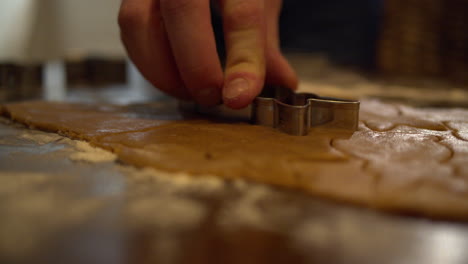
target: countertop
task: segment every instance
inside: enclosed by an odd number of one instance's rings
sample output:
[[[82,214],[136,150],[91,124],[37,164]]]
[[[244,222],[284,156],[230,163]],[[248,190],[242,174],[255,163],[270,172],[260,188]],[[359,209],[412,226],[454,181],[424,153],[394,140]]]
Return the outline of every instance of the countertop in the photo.
[[[360,263],[412,263],[433,263],[456,264],[468,263],[468,223],[433,220],[414,216],[390,214],[346,204],[320,199],[297,191],[272,187],[240,180],[226,181],[213,177],[195,178],[182,174],[169,174],[159,171],[135,168],[119,163],[113,154],[92,147],[87,143],[68,139],[57,135],[27,129],[1,117],[0,125],[0,263],[242,263]],[[128,98],[128,91],[117,88],[112,91],[80,90],[70,92],[69,101],[108,102],[115,98],[118,103],[127,103],[122,98]],[[302,67],[306,76],[327,76],[334,81],[333,88],[351,82],[362,83],[361,77],[346,75],[340,80],[336,75],[311,73],[308,67]],[[347,92],[355,95],[363,91],[389,90],[369,80],[358,88]],[[319,91],[333,91],[323,78],[308,85]],[[464,94],[447,94],[447,100],[454,99],[463,102]]]

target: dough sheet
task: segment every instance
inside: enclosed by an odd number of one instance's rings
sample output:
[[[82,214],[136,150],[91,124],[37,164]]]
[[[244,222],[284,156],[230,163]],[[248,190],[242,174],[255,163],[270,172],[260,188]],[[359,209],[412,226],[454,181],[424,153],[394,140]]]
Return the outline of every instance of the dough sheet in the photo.
[[[171,172],[186,172],[194,176],[211,175],[230,179],[239,178],[304,191],[317,196],[384,210],[448,219],[468,220],[468,109],[420,109],[404,105],[384,103],[376,100],[363,100],[359,130],[353,134],[347,134],[342,132],[316,129],[307,136],[302,137],[286,135],[268,127],[256,126],[245,123],[232,123],[181,114],[173,104],[158,103],[126,106],[55,103],[37,101],[8,104],[1,107],[2,114],[31,128],[57,133],[75,139],[84,140],[115,153],[121,162],[138,167],[148,167]]]

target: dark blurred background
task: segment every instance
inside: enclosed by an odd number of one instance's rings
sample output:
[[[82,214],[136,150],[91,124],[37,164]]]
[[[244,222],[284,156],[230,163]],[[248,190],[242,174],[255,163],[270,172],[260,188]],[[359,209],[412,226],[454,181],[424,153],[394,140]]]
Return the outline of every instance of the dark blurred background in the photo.
[[[382,0],[359,0],[355,1],[337,0],[320,1],[294,0],[286,0],[284,4],[284,8],[282,13],[280,30],[283,49],[287,52],[307,52],[327,54],[329,59],[334,62],[339,64],[360,66],[367,69],[371,69],[375,67],[376,51],[378,32],[382,14]]]
[[[301,59],[316,56],[326,59],[330,65],[347,68],[362,75],[383,79],[392,78],[418,79],[435,86],[433,80],[447,82],[443,88],[452,85],[464,90],[468,87],[468,0],[330,0],[326,1],[312,0],[284,0],[280,29],[283,52]],[[0,101],[36,98],[52,87],[44,98],[61,99],[56,94],[68,94],[64,91],[58,93],[51,91],[60,86],[62,90],[68,90],[80,87],[98,87],[127,83],[130,88],[149,86],[127,59],[120,42],[117,24],[117,16],[120,0],[102,0],[97,2],[92,0],[43,0],[40,4],[33,0],[2,0],[0,5],[0,33],[3,38],[0,44]],[[213,11],[213,22],[218,42],[218,48],[223,59],[224,46],[222,38],[222,28],[220,16]],[[146,91],[140,98],[148,98],[147,93],[154,93],[155,89],[149,87],[128,92],[132,95]],[[300,78],[314,77],[309,72]]]
[[[468,0],[358,0],[354,1],[338,0],[319,1],[315,0],[285,0],[281,16],[280,31],[283,50],[287,53],[303,53],[322,54],[334,64],[348,66],[385,75],[438,78],[447,79],[456,83],[468,84]],[[219,35],[221,31],[220,18],[215,16],[215,26]],[[220,39],[220,49],[222,50],[222,39]]]

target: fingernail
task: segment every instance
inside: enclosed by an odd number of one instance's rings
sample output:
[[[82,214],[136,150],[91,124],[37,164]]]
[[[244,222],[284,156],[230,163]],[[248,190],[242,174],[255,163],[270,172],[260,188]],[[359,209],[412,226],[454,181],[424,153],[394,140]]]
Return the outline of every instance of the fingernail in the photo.
[[[249,83],[246,79],[240,78],[238,78],[228,83],[224,90],[224,98],[229,99],[233,99],[237,98],[242,94],[249,90]]]

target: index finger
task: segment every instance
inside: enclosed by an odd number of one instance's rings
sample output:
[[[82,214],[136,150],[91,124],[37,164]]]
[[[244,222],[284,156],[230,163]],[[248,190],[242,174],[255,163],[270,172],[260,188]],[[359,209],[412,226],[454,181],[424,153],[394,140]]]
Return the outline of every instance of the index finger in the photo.
[[[159,0],[161,9],[162,16],[167,32],[176,63],[182,79],[196,101],[201,104],[206,105],[215,105],[219,103],[221,99],[221,89],[223,82],[222,68],[218,57],[213,30],[211,23],[210,8],[210,4],[209,0]]]
[[[226,105],[236,109],[245,107],[250,104],[255,97],[261,92],[265,81],[265,73],[266,69],[265,60],[266,33],[265,22],[265,13],[264,0],[221,0],[227,57],[225,73],[225,84],[223,90],[223,100]]]

